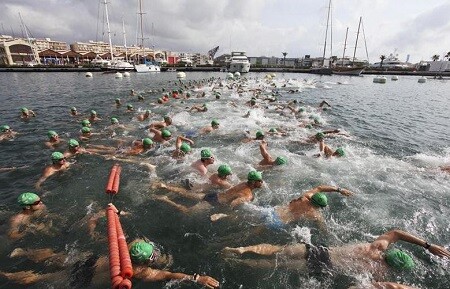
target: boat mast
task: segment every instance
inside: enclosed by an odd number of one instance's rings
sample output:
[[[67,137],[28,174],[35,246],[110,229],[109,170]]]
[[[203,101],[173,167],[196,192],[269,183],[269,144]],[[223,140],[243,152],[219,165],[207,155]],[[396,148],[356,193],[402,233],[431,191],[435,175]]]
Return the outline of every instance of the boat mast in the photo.
[[[331,0],[329,0],[329,4],[328,8],[327,19],[326,29],[325,38],[323,54],[323,58],[322,65],[323,67],[325,62],[326,46],[327,46],[328,30],[330,17],[331,4]]]
[[[356,42],[355,44],[353,58],[352,63],[352,67],[354,64],[356,54],[357,46],[359,35],[360,29],[362,18],[363,17],[360,17],[360,21],[359,22],[357,34],[356,38]]]
[[[362,29],[364,40],[366,53],[367,61],[370,62],[369,59],[368,51],[367,48],[367,44],[365,34],[364,26],[361,20],[362,28]]]
[[[123,35],[124,39],[125,56],[125,60],[128,62],[127,46],[126,40],[126,36],[124,24],[124,20],[122,20]]]
[[[344,60],[345,56],[346,46],[347,41],[348,33],[349,28],[347,26],[345,39],[344,46],[342,60],[342,66],[344,66]]]
[[[23,29],[25,32],[26,37],[29,44],[31,48],[32,52],[32,56],[31,61],[35,63],[39,63],[41,62],[36,60],[36,54],[35,46],[32,42],[28,33],[28,29],[26,25],[25,25],[22,17],[20,12],[19,11],[19,16]]]
[[[107,0],[104,0],[105,10],[106,17],[107,29],[109,42],[111,58],[111,63],[114,59],[114,58],[112,46],[111,33],[109,19],[108,15]]]
[[[139,0],[139,12],[138,12],[140,24],[140,32],[141,36],[140,40],[140,45],[139,45],[142,50],[142,54],[144,54],[145,53],[144,44],[143,24],[143,15],[147,13],[142,12],[142,0]]]

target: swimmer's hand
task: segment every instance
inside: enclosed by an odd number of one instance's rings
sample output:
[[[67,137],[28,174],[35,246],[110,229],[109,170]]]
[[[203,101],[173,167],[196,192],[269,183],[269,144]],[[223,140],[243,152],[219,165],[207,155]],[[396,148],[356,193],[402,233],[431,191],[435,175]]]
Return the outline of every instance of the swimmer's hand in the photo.
[[[198,283],[208,288],[214,289],[212,288],[218,288],[220,284],[218,281],[213,278],[209,276],[203,276],[199,275],[196,281]]]
[[[354,194],[354,193],[346,189],[342,189],[342,187],[339,192],[341,192],[339,193],[345,196],[350,196]]]
[[[214,214],[210,216],[210,220],[213,222],[214,222],[225,217],[229,217],[228,216],[227,214],[220,213],[218,214]]]
[[[450,258],[450,252],[443,247],[433,244],[431,244],[431,245],[428,249],[429,252],[433,254],[441,257],[445,257]]]

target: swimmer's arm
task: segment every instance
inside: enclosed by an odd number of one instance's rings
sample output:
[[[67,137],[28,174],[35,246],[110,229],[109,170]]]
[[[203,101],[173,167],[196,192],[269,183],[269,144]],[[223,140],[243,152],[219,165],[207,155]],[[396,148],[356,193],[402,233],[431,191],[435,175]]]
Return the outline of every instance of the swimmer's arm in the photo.
[[[152,126],[150,128],[150,132],[152,132],[156,134],[154,135],[158,134],[161,134],[161,132],[157,129]]]
[[[389,282],[374,282],[369,285],[373,285],[370,288],[366,287],[368,286],[364,284],[352,286],[347,289],[418,289],[415,287],[413,287],[401,284]]]
[[[270,154],[268,153],[267,148],[267,142],[263,140],[264,141],[261,141],[259,146],[260,148],[260,152],[264,159],[268,162],[272,161],[272,158]]]
[[[36,189],[40,190],[41,188],[42,183],[46,181],[47,177],[48,178],[56,172],[54,171],[52,171],[47,168],[46,168],[43,173],[43,174],[40,179],[36,182],[35,187]]]
[[[234,208],[239,205],[245,203],[250,202],[252,199],[251,195],[250,197],[245,196],[247,197],[242,197],[234,199],[230,204],[231,208]]]
[[[183,136],[178,136],[177,141],[178,143],[178,137],[181,141],[182,140],[189,142],[191,145],[195,144],[193,143],[195,142],[190,139]],[[181,147],[181,144],[180,145]]]
[[[319,148],[320,152],[324,152],[326,144],[325,146],[325,144],[323,140],[322,139],[319,143]]]
[[[136,273],[135,277],[143,280],[144,281],[151,281],[149,282],[168,280],[174,280],[189,281],[198,283],[208,288],[215,288],[220,285],[218,281],[213,278],[209,276],[196,274],[192,275],[188,275],[183,273],[175,273],[168,271],[158,270],[149,268],[145,268],[137,274]]]

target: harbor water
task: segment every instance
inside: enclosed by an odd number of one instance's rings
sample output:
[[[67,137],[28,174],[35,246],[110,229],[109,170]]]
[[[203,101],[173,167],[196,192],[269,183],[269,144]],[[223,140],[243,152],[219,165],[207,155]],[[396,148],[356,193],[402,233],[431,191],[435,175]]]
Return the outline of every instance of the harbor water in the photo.
[[[48,130],[56,130],[62,139],[78,138],[82,119],[69,116],[72,105],[85,117],[93,108],[103,120],[93,124],[93,131],[101,134],[80,145],[97,144],[118,147],[117,139],[125,139],[124,147],[150,134],[144,127],[168,114],[173,120],[172,135],[186,135],[194,141],[193,150],[182,162],[170,158],[175,145],[158,147],[145,154],[130,158],[156,165],[156,172],[149,172],[145,165],[122,162],[120,191],[112,201],[118,208],[132,214],[120,218],[129,241],[139,237],[145,237],[162,246],[163,250],[173,255],[173,263],[168,271],[206,274],[220,281],[222,288],[344,288],[372,280],[370,275],[353,272],[320,278],[301,271],[278,268],[254,268],[227,260],[220,251],[225,247],[235,247],[266,243],[283,245],[301,242],[339,246],[351,243],[372,242],[379,235],[391,229],[400,229],[421,237],[432,243],[450,248],[450,174],[440,171],[439,166],[450,165],[450,85],[449,81],[429,79],[426,83],[418,83],[418,76],[401,76],[398,80],[380,84],[372,83],[372,77],[319,76],[307,74],[278,74],[269,82],[265,73],[250,73],[245,75],[240,96],[234,89],[226,88],[233,82],[225,80],[226,73],[188,72],[182,83],[205,80],[189,90],[193,97],[182,101],[173,99],[165,105],[155,104],[163,89],[170,91],[180,86],[175,73],[135,74],[117,80],[113,74],[94,73],[93,78],[86,78],[83,73],[0,73],[0,125],[6,124],[19,133],[14,140],[0,142],[0,168],[19,167],[15,170],[0,173],[0,272],[32,271],[42,274],[56,272],[60,269],[47,263],[34,263],[24,258],[10,258],[9,254],[16,248],[49,248],[67,254],[66,264],[68,269],[85,253],[108,254],[107,243],[103,238],[92,239],[88,234],[88,217],[106,206],[112,200],[104,191],[110,169],[116,160],[95,155],[81,155],[72,160],[69,170],[50,177],[38,192],[49,211],[49,217],[43,221],[51,223],[51,231],[29,234],[16,242],[7,238],[9,218],[21,210],[16,201],[19,193],[32,191],[44,168],[49,165],[52,151],[44,145]],[[194,183],[208,182],[191,170],[190,164],[199,158],[201,149],[210,147],[216,162],[207,169],[210,173],[215,172],[220,164],[228,163],[234,172],[230,180],[235,184],[246,180],[247,172],[258,167],[261,157],[257,142],[242,142],[248,131],[253,138],[257,130],[267,131],[271,128],[286,130],[287,137],[267,136],[269,151],[274,157],[286,156],[288,165],[263,170],[264,186],[254,192],[255,200],[232,211],[224,206],[196,213],[185,214],[154,197],[165,195],[188,207],[196,204],[161,189],[152,189],[152,184],[158,181],[177,185],[187,177]],[[356,193],[348,198],[331,192],[328,196],[329,206],[321,211],[326,221],[326,230],[320,229],[312,222],[300,221],[279,230],[268,229],[254,216],[267,208],[287,203],[307,190],[321,184],[340,186]],[[417,266],[410,272],[392,272],[386,281],[403,283],[422,288],[448,289],[450,277],[449,260],[441,259],[416,246],[400,242],[394,246],[412,253]],[[320,130],[339,129],[349,135],[325,139],[332,148],[342,147],[347,155],[343,158],[326,159],[313,157],[319,151],[318,144],[304,143],[305,139]],[[133,288],[200,288],[199,284],[171,282],[148,283],[133,279]],[[269,95],[274,92],[278,94],[276,103],[258,100],[258,108],[250,108],[245,104],[253,95],[250,90],[260,88]],[[58,281],[22,286],[0,278],[0,288],[66,288]],[[296,99],[307,111],[302,117],[294,116],[287,110],[277,110],[276,106]],[[206,81],[213,77],[222,79],[221,97],[217,100]],[[112,134],[105,133],[111,117],[115,117],[127,127]],[[209,125],[214,118],[220,122],[220,129],[209,134],[200,134],[199,129]],[[28,121],[20,121],[19,114],[21,106],[32,110],[38,115]],[[323,126],[308,129],[299,125],[311,117],[319,118]],[[143,122],[136,121],[136,115],[147,109],[153,111],[150,119]],[[210,214],[227,213],[233,216],[211,223]],[[207,112],[189,112],[190,106],[207,103]],[[97,229],[99,236],[106,236],[106,224],[100,222]],[[331,105],[331,109],[321,110],[318,105],[324,99]],[[144,102],[130,95],[131,88],[143,95]],[[110,279],[106,277],[102,286],[89,288],[110,288]],[[126,112],[126,103],[134,105],[135,112]],[[125,105],[119,108],[113,103],[119,97]]]

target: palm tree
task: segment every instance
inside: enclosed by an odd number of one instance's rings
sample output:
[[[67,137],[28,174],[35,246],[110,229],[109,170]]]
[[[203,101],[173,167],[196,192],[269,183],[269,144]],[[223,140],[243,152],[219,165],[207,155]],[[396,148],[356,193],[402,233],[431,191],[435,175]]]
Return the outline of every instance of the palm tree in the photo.
[[[440,57],[440,56],[436,54],[431,57],[432,61],[438,61]]]
[[[447,58],[447,60],[450,60],[450,51],[448,52],[447,53],[444,58]]]
[[[381,55],[380,58],[381,62],[380,63],[380,68],[382,68],[383,61],[387,58],[386,57],[385,55]]]
[[[283,58],[283,66],[285,66],[285,62],[286,56],[288,53],[286,52],[282,52]]]

